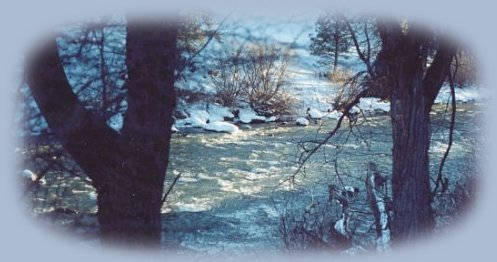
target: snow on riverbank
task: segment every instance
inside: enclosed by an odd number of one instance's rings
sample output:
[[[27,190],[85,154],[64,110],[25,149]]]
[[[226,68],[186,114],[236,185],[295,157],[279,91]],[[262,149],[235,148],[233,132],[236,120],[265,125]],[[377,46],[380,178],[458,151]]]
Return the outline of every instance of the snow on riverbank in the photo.
[[[257,115],[255,111],[250,108],[241,108],[243,109],[239,109],[239,121],[245,124],[253,123],[258,122],[262,123],[266,122],[266,117]]]
[[[469,86],[462,88],[456,87],[455,90],[456,102],[460,103],[475,102],[481,102],[485,96],[481,92],[485,93],[484,88],[479,88],[475,86]],[[448,85],[444,85],[441,89],[434,103],[445,103],[449,100],[451,95],[450,92],[450,88]]]
[[[303,117],[299,117],[301,118],[296,119],[296,124],[299,126],[308,126],[309,124],[309,120]]]
[[[378,98],[361,98],[359,104],[356,106],[362,110],[368,112],[376,112],[380,111],[385,112],[389,112],[390,110],[390,102],[386,101],[382,101]]]
[[[185,72],[184,78],[176,83],[179,89],[202,93],[213,97],[215,88],[209,75],[214,61],[220,50],[226,49],[231,43],[238,43],[262,41],[266,44],[289,49],[289,58],[283,89],[293,97],[292,118],[305,117],[316,119],[326,118],[331,119],[337,119],[343,114],[333,108],[332,103],[336,98],[340,89],[339,84],[331,82],[328,78],[322,75],[331,69],[322,63],[322,58],[311,54],[309,34],[315,34],[315,25],[316,17],[298,17],[288,20],[240,17],[227,20],[224,26],[227,31],[231,30],[233,34],[225,36],[222,42],[214,40],[197,56],[196,63],[200,65],[195,72]],[[275,117],[268,118],[258,115],[246,105],[240,105],[236,108],[229,108],[216,104],[199,101],[188,104],[183,101],[190,99],[186,97],[180,97],[181,110],[186,113],[186,118],[176,120],[175,127],[179,129],[187,127],[205,128],[210,122],[223,122],[227,121],[236,124],[262,123],[276,121]],[[351,113],[357,113],[361,111],[370,114],[381,114],[390,112],[390,101],[382,101],[377,98],[362,98],[357,106],[352,108]],[[364,65],[352,48],[346,56],[340,57],[338,62],[339,68],[346,74],[351,75],[364,69]],[[481,102],[485,97],[483,88],[471,87],[456,88],[456,99],[458,103],[474,102]],[[441,90],[434,103],[446,103],[450,97],[450,89],[446,84]],[[108,121],[111,127],[118,130],[122,127],[122,115],[117,115]],[[238,109],[238,115],[233,114]]]
[[[308,114],[311,118],[315,119],[319,119],[323,118],[324,114],[320,111],[316,109],[312,108],[313,109],[309,108],[307,111]]]
[[[239,129],[236,125],[225,122],[217,121],[215,122],[211,122],[207,124],[203,127],[206,130],[211,131],[218,132],[235,133],[239,131]]]
[[[266,117],[258,115],[250,108],[239,108],[233,111],[238,111],[238,116],[236,117],[231,110],[227,107],[222,106],[218,104],[202,103],[188,105],[183,103],[181,111],[182,110],[186,113],[187,117],[185,118],[175,120],[174,127],[180,130],[187,127],[202,128],[209,131],[219,132],[234,133],[240,131],[239,127],[231,123],[241,123],[245,124],[256,123],[262,123],[273,122],[277,120],[276,116]]]

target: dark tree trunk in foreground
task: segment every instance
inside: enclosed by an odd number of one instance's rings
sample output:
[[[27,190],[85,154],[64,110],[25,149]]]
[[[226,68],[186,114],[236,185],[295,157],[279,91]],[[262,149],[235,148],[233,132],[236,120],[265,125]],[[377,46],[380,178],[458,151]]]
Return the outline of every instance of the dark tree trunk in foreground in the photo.
[[[393,140],[393,168],[392,175],[393,207],[394,217],[392,225],[392,235],[395,241],[401,240],[412,239],[432,230],[434,226],[434,213],[431,206],[432,200],[429,178],[429,160],[428,153],[430,142],[430,110],[447,74],[450,64],[455,53],[455,49],[447,43],[441,42],[437,48],[435,57],[428,68],[427,63],[427,57],[431,38],[412,29],[407,32],[402,31],[399,23],[389,23],[387,24],[379,24],[379,30],[382,41],[382,49],[378,56],[375,66],[377,77],[385,77],[387,87],[391,92],[391,113]]]
[[[107,126],[105,119],[87,109],[74,93],[66,78],[58,53],[55,38],[49,43],[43,46],[34,54],[27,70],[28,82],[34,98],[38,105],[51,130],[58,138],[64,147],[90,178],[98,194],[98,220],[100,225],[102,241],[109,244],[124,243],[136,246],[158,246],[160,242],[161,225],[160,212],[164,180],[168,162],[172,120],[171,116],[175,105],[174,82],[174,72],[177,58],[176,41],[177,29],[171,24],[147,23],[143,24],[128,21],[126,43],[126,63],[128,76],[127,93],[128,108],[126,112],[122,131],[118,133]]]

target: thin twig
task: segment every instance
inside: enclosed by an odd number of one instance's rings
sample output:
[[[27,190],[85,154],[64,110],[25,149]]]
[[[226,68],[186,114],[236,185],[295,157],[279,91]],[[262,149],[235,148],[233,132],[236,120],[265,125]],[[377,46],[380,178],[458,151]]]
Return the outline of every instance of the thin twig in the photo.
[[[334,129],[318,144],[313,148],[309,150],[304,151],[300,157],[298,162],[299,164],[297,169],[294,173],[292,177],[294,178],[296,174],[302,171],[306,162],[310,159],[311,156],[315,153],[334,136],[340,128],[344,118],[348,117],[350,109],[359,102],[360,98],[364,97],[366,94],[368,89],[366,88],[361,92],[350,102],[343,106],[343,113],[340,117]]]
[[[171,185],[165,194],[162,199],[162,203],[163,205],[167,197],[170,193],[172,189],[182,174],[183,173],[179,173],[174,179]]]

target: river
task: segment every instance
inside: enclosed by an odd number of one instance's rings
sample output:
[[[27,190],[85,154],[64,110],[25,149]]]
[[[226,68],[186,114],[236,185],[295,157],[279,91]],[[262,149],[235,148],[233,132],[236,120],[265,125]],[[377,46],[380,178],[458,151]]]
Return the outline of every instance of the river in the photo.
[[[336,120],[327,119],[319,123],[314,123],[307,127],[298,127],[291,123],[284,125],[277,123],[255,125],[236,134],[208,133],[176,133],[172,138],[170,161],[166,181],[165,190],[169,188],[175,176],[181,175],[162,208],[163,218],[163,246],[184,252],[203,253],[243,253],[274,252],[285,248],[281,230],[281,218],[291,214],[296,217],[300,216],[311,203],[326,204],[328,197],[327,185],[341,183],[363,189],[366,172],[366,163],[372,161],[376,163],[381,173],[388,176],[391,171],[391,129],[388,115],[371,115],[364,117],[359,117],[354,128],[350,130],[346,120],[338,133],[312,157],[305,167],[305,174],[300,173],[293,177],[297,168],[296,162],[299,156],[299,142],[323,139],[336,124]],[[47,174],[47,185],[41,186],[33,196],[34,212],[40,218],[60,207],[78,211],[78,220],[69,215],[49,216],[48,223],[86,237],[84,243],[98,243],[95,213],[97,209],[93,189],[84,178],[67,177],[67,175]],[[479,107],[474,104],[459,104],[453,145],[445,166],[444,172],[453,182],[462,179],[461,172],[469,161],[474,162],[481,126],[479,122]],[[449,115],[444,106],[438,105],[432,114],[431,171],[435,173],[446,146]],[[365,201],[366,195],[362,189],[357,197]]]

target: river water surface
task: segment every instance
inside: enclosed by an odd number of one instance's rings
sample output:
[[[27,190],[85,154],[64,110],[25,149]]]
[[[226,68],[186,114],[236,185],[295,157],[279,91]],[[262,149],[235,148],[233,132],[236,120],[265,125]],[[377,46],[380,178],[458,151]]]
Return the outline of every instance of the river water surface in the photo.
[[[359,117],[354,128],[350,129],[348,121],[344,122],[340,131],[309,160],[305,167],[305,172],[295,175],[301,142],[323,139],[336,124],[336,120],[329,119],[302,128],[291,124],[283,125],[275,123],[256,125],[235,134],[207,133],[175,133],[172,139],[170,160],[165,189],[169,188],[175,176],[181,175],[163,207],[163,247],[193,252],[210,253],[228,252],[233,253],[270,252],[285,249],[280,230],[281,216],[288,213],[303,212],[310,203],[324,203],[328,197],[328,184],[343,184],[364,188],[367,162],[372,161],[377,164],[381,173],[388,176],[391,169],[391,131],[389,115],[372,115],[364,117]],[[93,188],[82,178],[68,178],[59,174],[58,178],[47,176],[48,183],[34,194],[34,213],[40,216],[59,207],[74,209],[83,214],[76,220],[63,216],[58,217],[55,224],[61,226],[70,223],[78,234],[86,234],[95,240],[97,230],[95,224],[96,201]],[[443,172],[454,181],[461,179],[460,172],[468,162],[473,162],[480,129],[478,105],[461,103],[458,107],[453,145]],[[436,173],[441,158],[445,150],[448,136],[449,116],[443,106],[438,106],[432,116],[432,141],[430,152],[432,173]],[[65,193],[63,199],[55,200],[61,192]],[[358,197],[366,198],[362,189]]]

